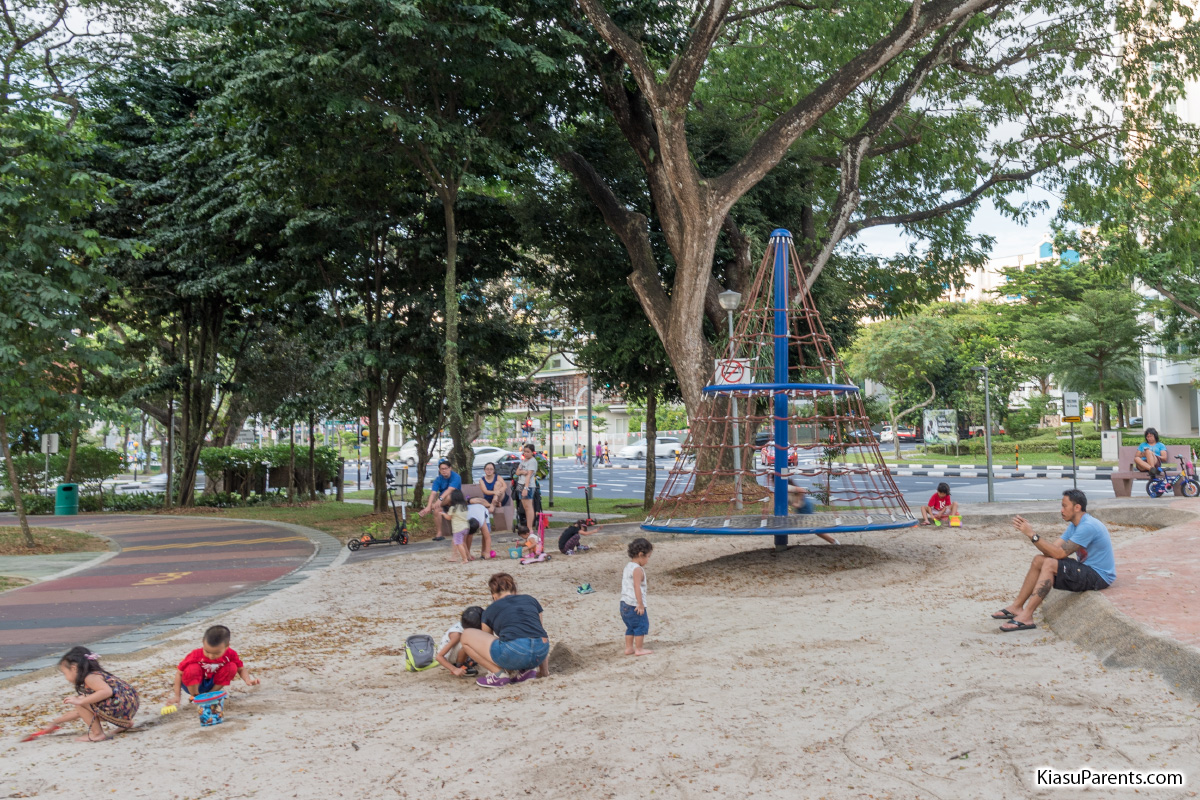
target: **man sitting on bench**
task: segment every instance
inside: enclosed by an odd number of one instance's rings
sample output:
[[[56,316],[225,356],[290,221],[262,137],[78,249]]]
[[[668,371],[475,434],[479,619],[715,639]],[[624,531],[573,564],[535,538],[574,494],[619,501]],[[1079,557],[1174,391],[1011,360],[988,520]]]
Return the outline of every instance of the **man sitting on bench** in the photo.
[[[1161,464],[1167,453],[1167,448],[1159,440],[1158,432],[1153,428],[1148,428],[1144,434],[1145,441],[1137,446],[1137,455],[1134,459],[1134,464],[1138,470],[1145,472],[1154,477],[1164,474]]]

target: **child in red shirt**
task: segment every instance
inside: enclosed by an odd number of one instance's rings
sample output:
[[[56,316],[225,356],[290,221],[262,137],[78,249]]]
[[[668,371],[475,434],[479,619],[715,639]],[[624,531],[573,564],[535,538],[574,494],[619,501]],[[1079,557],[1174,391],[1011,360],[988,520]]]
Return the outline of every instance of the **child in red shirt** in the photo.
[[[236,651],[229,647],[231,636],[229,628],[219,625],[209,628],[205,633],[201,648],[192,651],[179,663],[173,685],[171,705],[179,705],[182,687],[190,696],[226,689],[235,676],[240,676],[247,685],[258,685],[260,681],[244,665]]]
[[[922,525],[930,525],[936,522],[948,521],[949,517],[959,515],[958,504],[950,499],[950,486],[944,482],[938,484],[936,492],[930,498],[926,506],[921,507]]]

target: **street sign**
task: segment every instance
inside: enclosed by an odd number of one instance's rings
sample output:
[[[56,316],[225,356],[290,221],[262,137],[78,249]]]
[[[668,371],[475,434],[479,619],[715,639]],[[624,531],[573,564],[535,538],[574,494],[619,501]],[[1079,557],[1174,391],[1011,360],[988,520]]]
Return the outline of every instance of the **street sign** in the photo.
[[[1063,422],[1082,422],[1082,417],[1080,413],[1080,400],[1079,393],[1075,392],[1063,392]]]
[[[715,384],[720,385],[728,385],[749,384],[753,383],[750,359],[716,359],[715,364]]]
[[[41,434],[41,452],[44,454],[57,454],[59,451],[59,434]]]

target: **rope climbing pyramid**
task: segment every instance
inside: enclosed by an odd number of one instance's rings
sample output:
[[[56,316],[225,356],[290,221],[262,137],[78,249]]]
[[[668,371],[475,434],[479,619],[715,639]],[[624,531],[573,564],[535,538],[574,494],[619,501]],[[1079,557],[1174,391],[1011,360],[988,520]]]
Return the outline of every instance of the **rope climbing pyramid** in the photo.
[[[812,299],[789,230],[773,230],[761,267],[741,308],[725,352],[715,365],[713,384],[706,386],[699,416],[690,421],[690,433],[642,530],[658,532],[709,534],[773,535],[777,546],[786,545],[790,534],[825,534],[911,527],[917,523],[895,484],[872,433],[857,385],[836,383],[836,374],[845,374]]]

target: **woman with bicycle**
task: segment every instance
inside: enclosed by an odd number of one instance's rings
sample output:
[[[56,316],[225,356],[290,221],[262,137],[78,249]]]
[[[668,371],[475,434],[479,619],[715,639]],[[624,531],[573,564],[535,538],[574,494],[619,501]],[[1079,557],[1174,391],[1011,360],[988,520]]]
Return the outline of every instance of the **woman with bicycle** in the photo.
[[[1167,447],[1160,442],[1157,430],[1151,427],[1146,429],[1144,436],[1145,441],[1137,446],[1137,454],[1134,459],[1134,464],[1139,470],[1154,476],[1160,476],[1164,474],[1160,464],[1167,454]]]

